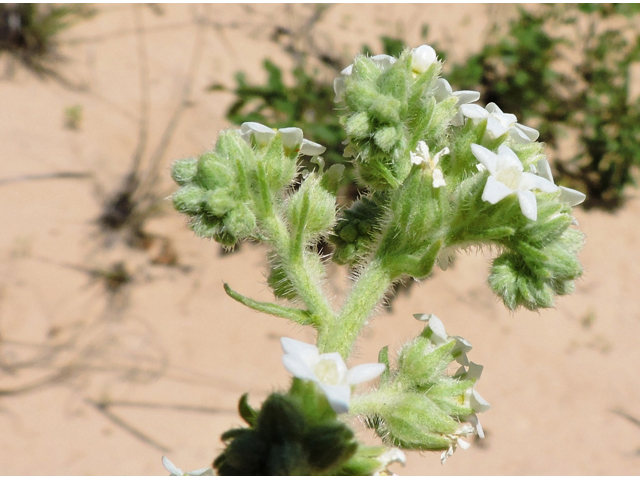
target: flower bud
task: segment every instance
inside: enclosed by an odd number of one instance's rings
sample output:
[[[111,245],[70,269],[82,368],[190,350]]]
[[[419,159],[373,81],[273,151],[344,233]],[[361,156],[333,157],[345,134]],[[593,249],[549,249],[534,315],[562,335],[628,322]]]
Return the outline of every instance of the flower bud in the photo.
[[[177,184],[182,186],[188,183],[192,182],[197,172],[197,166],[198,160],[194,158],[187,158],[189,159],[179,160],[173,163],[171,167],[171,175],[173,179]]]
[[[411,64],[413,73],[419,74],[423,73],[433,64],[437,61],[437,56],[435,50],[431,46],[427,45],[422,45],[422,46],[412,49],[411,54],[412,61]]]

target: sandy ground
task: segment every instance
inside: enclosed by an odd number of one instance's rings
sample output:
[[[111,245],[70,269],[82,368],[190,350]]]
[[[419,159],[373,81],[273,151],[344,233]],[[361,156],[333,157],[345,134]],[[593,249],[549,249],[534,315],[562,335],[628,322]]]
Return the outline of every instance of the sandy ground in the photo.
[[[62,75],[78,88],[38,79],[20,67],[0,81],[0,143],[3,147],[0,179],[65,171],[90,172],[93,177],[2,183],[0,189],[0,474],[99,475],[164,474],[159,458],[164,453],[186,470],[207,466],[220,449],[219,434],[240,422],[234,410],[238,397],[248,391],[255,403],[289,381],[280,361],[279,337],[286,335],[311,342],[313,332],[252,312],[228,298],[222,290],[222,279],[245,294],[269,301],[270,294],[264,283],[264,248],[245,244],[237,254],[221,256],[216,244],[196,238],[185,226],[185,220],[170,209],[147,223],[147,231],[170,238],[179,258],[178,266],[155,265],[158,245],[146,251],[129,248],[116,236],[104,236],[95,225],[106,194],[115,190],[130,167],[140,129],[140,65],[148,65],[149,137],[143,159],[150,161],[187,85],[191,84],[188,107],[180,114],[170,142],[159,157],[163,163],[160,196],[171,193],[168,162],[208,149],[219,129],[227,126],[224,116],[231,94],[205,92],[207,86],[218,81],[232,87],[232,73],[244,69],[252,79],[262,78],[261,61],[266,55],[285,65],[292,60],[268,39],[275,24],[297,29],[310,14],[310,6],[164,6],[162,16],[145,7],[111,5],[100,7],[100,14],[64,33]],[[433,312],[443,319],[449,333],[463,336],[473,343],[472,360],[486,366],[478,390],[494,407],[481,417],[488,437],[440,466],[438,454],[409,455],[406,468],[396,468],[398,474],[477,475],[516,474],[640,474],[640,348],[639,252],[640,238],[638,191],[618,214],[576,212],[588,240],[581,257],[586,271],[574,295],[559,300],[555,309],[536,314],[522,311],[510,315],[486,286],[489,253],[461,256],[455,267],[435,275],[395,301],[391,312],[382,310],[358,346],[358,361],[374,361],[380,347],[390,344],[392,352],[421,329],[411,313]],[[378,48],[377,35],[404,35],[410,43],[419,44],[421,23],[430,23],[429,39],[445,42],[456,57],[480,43],[488,16],[509,15],[509,7],[414,5],[334,5],[316,29],[318,45],[349,55],[365,42]],[[109,293],[96,271],[107,268],[122,261],[134,279],[117,293]],[[64,128],[63,109],[81,104],[84,118],[78,131]],[[327,287],[339,296],[344,272],[335,268],[336,281]],[[138,55],[141,40],[146,50],[146,63]],[[375,443],[371,433],[362,431],[363,438]]]

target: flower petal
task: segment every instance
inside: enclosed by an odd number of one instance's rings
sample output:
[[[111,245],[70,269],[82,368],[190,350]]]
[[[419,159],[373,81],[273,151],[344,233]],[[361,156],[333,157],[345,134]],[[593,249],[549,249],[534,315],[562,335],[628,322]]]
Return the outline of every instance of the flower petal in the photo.
[[[478,418],[476,414],[471,414],[467,419],[472,425],[474,428],[478,437],[482,439],[485,438],[484,432]]]
[[[534,221],[538,220],[537,219],[537,203],[536,198],[533,192],[528,190],[524,191],[518,189],[517,194],[521,210],[524,216]]]
[[[544,192],[548,193],[552,193],[558,190],[558,187],[551,182],[552,181],[547,180],[541,176],[532,173],[524,172],[521,176],[519,188],[524,190],[539,189]]]
[[[509,130],[511,138],[515,140],[517,142],[522,144],[531,143],[531,140],[528,135],[525,134],[521,129],[516,126],[514,126]]]
[[[450,151],[448,147],[446,147],[441,150],[433,157],[432,161],[433,167],[437,166],[442,156],[451,154],[450,153]]]
[[[471,103],[479,100],[480,96],[480,92],[468,90],[457,91],[452,93],[453,96],[457,97],[458,101],[458,105],[462,105]]]
[[[435,51],[431,46],[427,45],[422,45],[422,46],[412,49],[411,53],[412,59],[412,70],[417,73],[424,73],[431,65],[437,61],[437,55]]]
[[[442,172],[439,168],[435,168],[432,173],[432,184],[433,188],[439,188],[445,186],[446,186],[446,182],[444,179],[443,173]]]
[[[319,381],[313,370],[313,363],[308,363],[304,361],[304,359],[298,356],[289,354],[284,354],[282,357],[283,364],[287,371],[296,378],[317,382]]]
[[[189,476],[213,476],[215,475],[212,468],[208,467],[210,468],[204,468],[191,471],[187,472],[186,475]]]
[[[347,374],[348,370],[346,365],[341,355],[335,351],[331,353],[326,353],[319,356],[318,362],[328,361],[334,364],[336,368],[337,378],[335,384],[344,384]]]
[[[586,199],[586,195],[580,191],[560,186],[560,200],[567,203],[571,206],[575,206],[580,204]]]
[[[471,444],[468,442],[460,438],[458,438],[457,441],[457,446],[465,450],[469,448]]]
[[[466,105],[460,105],[460,111],[465,117],[473,119],[485,119],[489,117],[489,113],[483,108],[478,105],[472,104]]]
[[[384,464],[384,468],[385,467],[392,463],[397,462],[404,466],[406,462],[406,457],[405,453],[401,450],[397,448],[392,448],[381,455],[377,457],[380,462]]]
[[[320,155],[326,151],[326,147],[319,144],[303,138],[300,149],[300,153],[305,155],[312,156]]]
[[[471,350],[472,346],[470,342],[463,338],[459,336],[455,336],[456,342],[455,350],[458,351],[465,353]]]
[[[251,143],[251,136],[254,136],[255,140],[257,144],[262,145],[270,142],[272,138],[276,135],[276,131],[262,124],[255,122],[245,122],[241,125],[240,132],[241,130],[241,135],[246,142]]]
[[[481,365],[477,364],[473,362],[469,362],[469,367],[466,376],[467,379],[479,379],[483,371],[484,367]]]
[[[347,385],[340,385],[334,386],[332,385],[318,384],[326,396],[329,403],[335,412],[339,414],[348,412],[351,393],[351,388]]]
[[[162,462],[163,466],[170,474],[170,476],[183,476],[183,471],[175,466],[166,456],[162,456]]]
[[[396,62],[396,58],[392,56],[384,54],[381,54],[370,57],[370,58],[374,63],[379,68],[383,71],[387,69]]]
[[[490,103],[486,105],[485,109],[490,113],[494,113],[503,114],[503,112],[494,102],[490,102]]]
[[[436,83],[436,88],[434,92],[434,97],[438,103],[448,98],[453,94],[451,86],[447,80],[443,78],[439,78]]]
[[[482,398],[478,392],[473,389],[470,396],[470,406],[474,411],[476,413],[481,413],[490,409],[491,405]]]
[[[522,124],[517,123],[516,128],[520,130],[527,136],[529,140],[533,142],[534,141],[539,137],[539,133],[540,132],[535,129]]]
[[[480,145],[476,144],[471,144],[471,150],[473,154],[476,158],[483,166],[487,168],[491,174],[495,174],[498,161],[498,157],[495,153],[484,147]]]
[[[553,178],[552,173],[548,159],[543,157],[538,160],[537,165],[537,174],[541,177],[553,183]]]
[[[306,357],[311,357],[315,356],[317,358],[318,354],[318,350],[316,346],[290,338],[286,337],[281,337],[281,345],[283,350],[286,354],[290,354],[295,356]]]
[[[364,364],[353,367],[347,374],[346,380],[347,384],[352,385],[367,382],[376,378],[382,374],[386,368],[386,365],[379,363],[371,363],[369,364]]]
[[[303,132],[300,128],[294,127],[287,127],[278,129],[278,131],[281,135],[282,143],[285,148],[291,149],[296,148],[302,144],[303,140]]]
[[[502,183],[497,180],[494,176],[489,176],[482,195],[482,200],[490,203],[494,205],[506,197],[514,192],[514,191]]]
[[[441,320],[437,316],[430,314],[428,321],[428,325],[432,333],[431,340],[437,345],[439,345],[447,342],[449,338],[447,333]]]
[[[498,156],[502,158],[498,169],[512,167],[514,167],[521,171],[525,170],[519,158],[512,149],[507,146],[503,144],[498,147]]]
[[[486,135],[487,133],[491,139],[496,139],[500,137],[509,131],[509,128],[496,118],[495,115],[490,115],[487,119]]]

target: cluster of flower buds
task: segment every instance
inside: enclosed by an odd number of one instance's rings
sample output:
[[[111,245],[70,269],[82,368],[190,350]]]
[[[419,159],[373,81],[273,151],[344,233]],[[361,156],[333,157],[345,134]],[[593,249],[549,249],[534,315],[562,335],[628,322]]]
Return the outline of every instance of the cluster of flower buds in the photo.
[[[190,226],[198,236],[214,239],[226,246],[231,246],[243,239],[260,236],[258,229],[261,213],[272,208],[272,203],[284,188],[291,184],[297,172],[297,159],[300,154],[314,156],[324,153],[325,148],[304,138],[302,130],[294,127],[275,130],[254,122],[246,122],[239,129],[220,132],[214,151],[205,152],[196,159],[179,160],[172,165],[172,177],[181,187],[172,197],[175,208],[191,217]],[[322,212],[329,210],[329,219],[322,222],[321,231],[333,222],[334,199],[325,197],[321,204],[328,206]]]
[[[441,321],[435,315],[415,314],[416,319],[428,322],[422,333],[399,351],[396,369],[392,369],[383,377],[377,390],[353,398],[353,412],[364,417],[367,424],[376,430],[379,435],[388,442],[405,449],[442,451],[443,462],[458,448],[468,448],[469,444],[463,438],[475,433],[481,437],[485,436],[476,414],[489,410],[490,405],[474,390],[482,372],[482,367],[468,360],[467,354],[471,349],[470,343],[460,337],[448,336]],[[460,365],[455,373],[449,372],[450,364]],[[382,350],[381,359],[389,364],[386,350]]]

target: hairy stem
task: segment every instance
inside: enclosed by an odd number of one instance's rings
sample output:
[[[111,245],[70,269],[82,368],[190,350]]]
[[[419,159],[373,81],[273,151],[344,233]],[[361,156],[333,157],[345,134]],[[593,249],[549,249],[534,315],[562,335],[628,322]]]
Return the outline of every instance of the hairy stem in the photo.
[[[374,258],[364,269],[352,289],[331,331],[326,334],[319,332],[318,341],[318,347],[321,352],[339,352],[343,357],[347,358],[362,328],[374,309],[382,299],[394,280],[387,269],[378,258]]]
[[[290,234],[282,218],[273,211],[271,216],[264,221],[264,227],[280,263],[281,263],[296,292],[303,301],[313,318],[311,322],[320,332],[326,331],[335,321],[335,314],[322,291],[320,278],[316,278],[313,274],[316,270],[310,266],[310,260],[304,251],[304,246],[297,242],[291,242]]]

